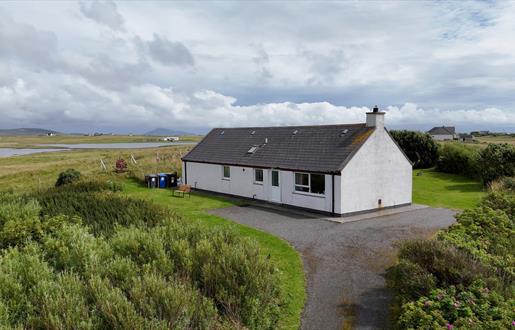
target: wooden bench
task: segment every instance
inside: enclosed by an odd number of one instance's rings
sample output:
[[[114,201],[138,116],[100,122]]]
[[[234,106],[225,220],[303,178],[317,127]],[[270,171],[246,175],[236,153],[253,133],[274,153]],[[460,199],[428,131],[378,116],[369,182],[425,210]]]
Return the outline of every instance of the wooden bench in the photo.
[[[177,195],[176,194],[176,192],[178,196],[182,196],[184,198],[185,195],[187,194],[190,199],[191,186],[183,184],[179,186],[179,188],[173,191],[173,196]]]

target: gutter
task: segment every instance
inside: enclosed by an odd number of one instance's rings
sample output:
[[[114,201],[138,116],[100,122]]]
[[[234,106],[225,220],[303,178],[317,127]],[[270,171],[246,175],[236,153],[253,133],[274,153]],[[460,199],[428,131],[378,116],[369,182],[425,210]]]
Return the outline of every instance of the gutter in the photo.
[[[187,184],[187,161],[183,161],[184,163],[184,177],[185,181],[184,184]]]

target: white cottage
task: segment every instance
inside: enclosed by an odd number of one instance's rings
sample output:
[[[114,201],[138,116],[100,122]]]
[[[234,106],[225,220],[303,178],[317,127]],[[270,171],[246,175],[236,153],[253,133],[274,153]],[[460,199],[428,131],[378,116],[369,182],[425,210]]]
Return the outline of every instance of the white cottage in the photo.
[[[378,209],[408,205],[412,203],[412,164],[384,127],[384,112],[379,112],[377,108],[366,114],[366,124],[271,127],[221,128],[214,129],[186,155],[182,159],[182,181],[196,189],[243,197],[308,209],[335,215],[349,215]]]

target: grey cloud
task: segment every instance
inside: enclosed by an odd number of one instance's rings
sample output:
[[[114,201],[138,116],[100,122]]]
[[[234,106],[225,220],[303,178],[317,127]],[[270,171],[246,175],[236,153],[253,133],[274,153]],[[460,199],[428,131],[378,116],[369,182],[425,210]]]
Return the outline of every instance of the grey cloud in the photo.
[[[268,66],[270,61],[268,53],[265,50],[263,46],[259,46],[261,47],[258,47],[257,55],[253,58],[253,62],[256,64],[257,68],[257,73],[258,83],[265,83],[269,80],[273,78],[273,75],[270,70]]]
[[[308,62],[309,71],[311,75],[307,78],[307,85],[326,85],[332,83],[337,76],[343,72],[345,59],[343,50],[339,49],[335,49],[325,53],[318,53],[311,51],[303,51],[302,55]]]
[[[0,11],[0,58],[6,59],[17,62],[21,62],[38,70],[47,70],[56,66],[57,48],[57,36],[52,32],[38,30],[31,25],[17,22],[8,16],[4,15]]]
[[[124,30],[124,20],[122,15],[118,12],[117,5],[112,0],[108,0],[104,1],[95,0],[91,2],[80,2],[80,11],[88,18],[99,23],[107,26],[114,30]]]
[[[186,66],[193,66],[195,63],[194,58],[190,51],[186,46],[179,42],[173,42],[164,37],[154,34],[154,39],[148,43],[148,47],[150,56],[155,60],[165,65]]]

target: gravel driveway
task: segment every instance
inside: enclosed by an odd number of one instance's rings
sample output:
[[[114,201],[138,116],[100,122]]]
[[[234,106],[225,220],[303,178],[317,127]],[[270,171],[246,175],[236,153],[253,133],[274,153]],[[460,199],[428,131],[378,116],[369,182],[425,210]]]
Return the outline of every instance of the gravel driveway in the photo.
[[[307,280],[307,300],[302,318],[301,329],[340,329],[344,328],[367,329],[382,329],[387,327],[389,304],[391,300],[391,294],[385,286],[384,271],[395,262],[395,242],[407,239],[429,237],[437,230],[448,226],[454,222],[453,211],[445,209],[425,208],[352,222],[340,223],[324,220],[317,216],[256,206],[234,206],[228,208],[213,210],[213,214],[272,233],[289,241],[302,256]]]

